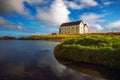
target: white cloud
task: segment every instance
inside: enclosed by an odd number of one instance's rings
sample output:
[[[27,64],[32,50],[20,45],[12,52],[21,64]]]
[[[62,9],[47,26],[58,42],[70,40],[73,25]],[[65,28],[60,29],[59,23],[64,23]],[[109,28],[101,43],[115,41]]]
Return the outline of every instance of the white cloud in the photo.
[[[68,0],[66,3],[68,7],[69,7],[73,9],[81,9],[85,6],[81,5],[80,5],[73,1],[68,2]]]
[[[22,30],[23,26],[23,24],[21,23],[16,24],[11,22],[3,17],[0,17],[0,26],[5,28],[5,29],[9,28],[10,30],[10,28],[16,30]]]
[[[83,13],[85,14],[81,15],[81,19],[86,22],[88,23],[89,27],[89,32],[99,32],[103,30],[103,27],[98,23],[103,22],[106,20],[102,19],[104,16],[105,15],[101,15],[93,13]]]
[[[109,32],[114,31],[120,31],[120,20],[113,22],[108,24],[106,27],[106,31],[111,31]]]
[[[55,0],[51,5],[51,7],[49,8],[38,8],[37,12],[38,10],[38,15],[37,16],[42,23],[47,24],[53,24],[51,25],[55,24],[53,25],[59,25],[64,22],[68,22],[69,20],[69,16],[67,16],[71,13],[70,12],[67,8],[68,7],[64,4],[63,0]]]
[[[7,23],[9,21],[6,20],[2,17],[0,17],[0,25],[3,25]]]
[[[21,27],[19,24],[18,29],[22,29],[22,25]]]
[[[89,6],[95,6],[99,4],[94,0],[81,0],[81,4],[82,3]]]
[[[94,0],[76,0],[72,1],[65,1],[66,5],[71,8],[74,9],[81,9],[90,7],[97,6],[99,4]]]
[[[0,7],[0,14],[8,14],[14,12],[25,15],[29,15],[27,14],[29,13],[24,4],[24,1],[26,1],[31,4],[35,4],[35,3],[39,4],[39,3],[43,2],[43,0],[8,0],[10,1],[6,0],[0,0],[0,4],[1,2]],[[44,1],[44,2],[45,2],[46,1]]]
[[[0,7],[0,14],[8,14],[14,12],[16,12],[22,14],[26,14],[27,12],[25,9],[24,3],[23,5],[24,0],[8,0],[10,1],[6,0],[0,0],[0,4],[1,2]]]
[[[13,11],[15,11],[21,14],[26,14],[27,12],[25,9],[23,2],[23,0],[11,0],[11,2],[9,2],[11,7],[13,8]]]
[[[12,27],[13,25],[14,24],[4,18],[0,16],[0,26],[5,27]]]
[[[105,2],[102,4],[107,5],[109,5],[113,3],[111,2]]]
[[[45,0],[23,0],[26,1],[31,4],[36,4],[37,3],[38,4],[43,2]]]
[[[28,8],[27,9],[25,5],[24,2],[26,2],[29,3],[33,7],[39,6],[40,4],[44,4],[45,5],[45,2],[46,4],[49,4],[50,1],[49,0],[9,0],[9,1],[8,0],[0,0],[0,14],[9,14],[15,12],[23,15],[29,15],[29,11]],[[35,4],[35,5],[34,4]],[[36,4],[37,4],[37,5]],[[34,5],[34,6],[33,5]],[[36,5],[36,6],[35,6]]]

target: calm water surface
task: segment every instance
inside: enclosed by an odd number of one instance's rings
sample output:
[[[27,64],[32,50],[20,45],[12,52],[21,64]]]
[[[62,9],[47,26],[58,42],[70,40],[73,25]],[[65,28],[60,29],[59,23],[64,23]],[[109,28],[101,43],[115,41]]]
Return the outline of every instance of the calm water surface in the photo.
[[[75,69],[73,65],[72,67],[66,66],[58,62],[54,56],[53,50],[56,45],[60,43],[56,42],[40,41],[32,41],[26,40],[28,41],[18,40],[1,40],[0,43],[0,80],[105,80],[105,78],[98,72],[100,71],[95,71],[91,69],[91,71],[90,72],[88,68],[86,69],[82,71]],[[91,74],[97,74],[100,76],[96,76],[84,73],[86,71],[90,73],[91,72]],[[88,71],[86,70],[88,69]]]

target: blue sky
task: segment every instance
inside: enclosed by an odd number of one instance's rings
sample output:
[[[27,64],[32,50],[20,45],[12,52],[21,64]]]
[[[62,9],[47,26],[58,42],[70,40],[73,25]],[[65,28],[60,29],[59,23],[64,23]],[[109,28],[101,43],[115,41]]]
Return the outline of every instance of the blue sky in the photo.
[[[82,20],[89,25],[89,32],[109,32],[113,31],[116,32],[120,32],[120,0],[0,0],[0,36],[12,36],[19,37],[37,34],[50,34],[54,32],[58,33],[60,24],[64,23],[65,22],[69,22],[73,21]]]

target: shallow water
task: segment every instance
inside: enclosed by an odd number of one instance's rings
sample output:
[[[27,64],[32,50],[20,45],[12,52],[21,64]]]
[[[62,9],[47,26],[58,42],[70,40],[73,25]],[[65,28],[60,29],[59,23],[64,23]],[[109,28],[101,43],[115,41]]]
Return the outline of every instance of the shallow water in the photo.
[[[56,45],[60,43],[56,42],[41,41],[29,40],[25,40],[27,41],[21,40],[1,40],[0,43],[0,80],[105,80],[105,78],[104,77],[100,77],[89,74],[87,74],[79,70],[76,70],[75,68],[64,65],[63,64],[58,62],[54,56],[53,50]]]

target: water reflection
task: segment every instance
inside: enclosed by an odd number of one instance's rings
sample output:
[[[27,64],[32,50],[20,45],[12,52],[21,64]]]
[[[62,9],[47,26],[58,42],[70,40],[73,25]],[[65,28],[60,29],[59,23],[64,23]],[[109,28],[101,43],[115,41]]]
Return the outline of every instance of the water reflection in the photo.
[[[56,58],[55,58],[53,53],[54,47],[59,43],[55,42],[39,41],[17,41],[11,40],[13,41],[6,41],[2,40],[4,41],[0,41],[0,80],[50,80],[48,79],[53,80],[103,80],[102,78],[98,78],[81,73],[73,70],[57,62]]]
[[[70,60],[62,59],[57,58],[58,61],[62,64],[63,64],[68,67],[76,71],[78,71],[82,73],[83,73],[96,77],[105,79],[110,80],[119,80],[120,78],[120,70],[108,68],[109,67],[95,65],[91,64],[80,63],[71,61]]]

